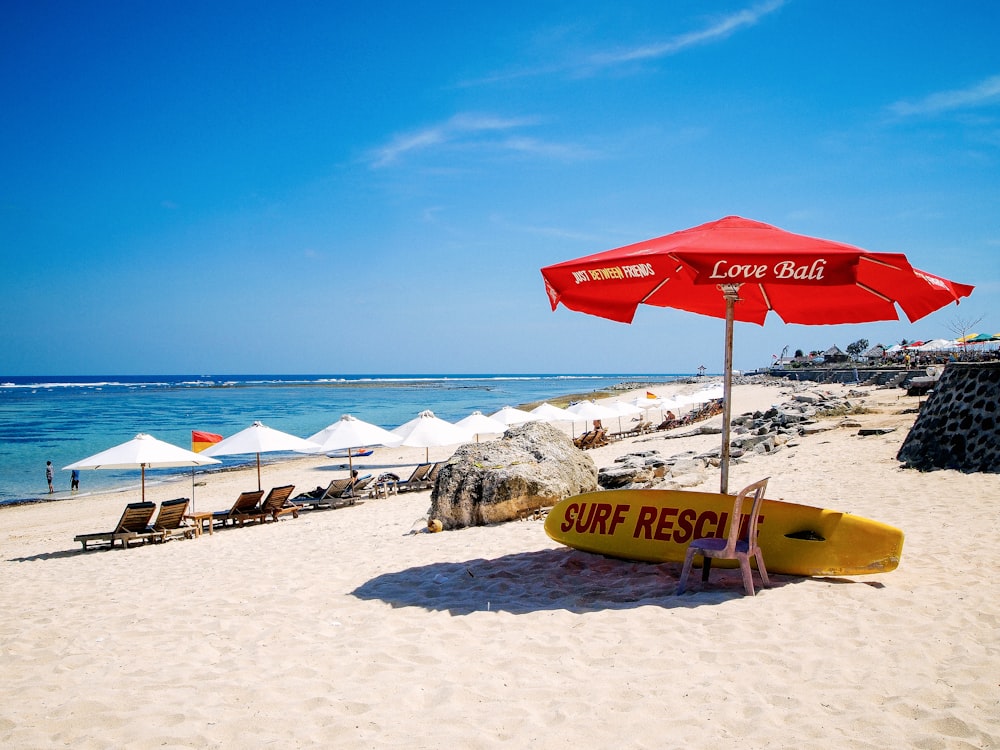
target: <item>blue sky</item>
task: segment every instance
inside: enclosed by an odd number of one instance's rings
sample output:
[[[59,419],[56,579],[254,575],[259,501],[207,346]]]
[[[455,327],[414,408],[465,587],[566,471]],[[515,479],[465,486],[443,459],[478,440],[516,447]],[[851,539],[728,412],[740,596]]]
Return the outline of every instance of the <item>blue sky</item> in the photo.
[[[723,369],[723,321],[643,306],[631,327],[549,306],[538,269],[545,265],[631,243],[734,214],[883,252],[904,252],[916,267],[978,287],[971,297],[919,321],[848,326],[786,326],[773,314],[764,327],[736,324],[734,366],[766,366],[779,351],[954,336],[955,325],[980,320],[973,330],[1000,333],[1000,3],[955,1],[910,3],[853,1],[396,3],[258,2],[58,2],[15,0],[5,3],[0,33],[0,374],[596,372],[685,372]]]

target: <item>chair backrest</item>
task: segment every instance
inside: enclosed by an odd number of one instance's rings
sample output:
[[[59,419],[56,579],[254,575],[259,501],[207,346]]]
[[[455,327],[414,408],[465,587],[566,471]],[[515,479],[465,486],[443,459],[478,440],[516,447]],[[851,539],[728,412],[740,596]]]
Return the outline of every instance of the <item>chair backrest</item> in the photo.
[[[153,526],[156,530],[167,530],[180,528],[185,513],[186,513],[189,502],[189,498],[180,498],[161,502],[160,510]]]
[[[369,474],[359,478],[354,484],[351,489],[352,494],[357,494],[369,484],[371,483],[373,479],[372,475]]]
[[[440,472],[443,462],[438,462],[433,465],[431,469],[427,475],[427,481],[432,482],[436,482],[438,476]]]
[[[320,500],[324,500],[332,498],[336,498],[340,496],[350,482],[350,478],[342,478],[332,480],[325,491],[319,499]]]
[[[115,530],[116,533],[127,532],[141,532],[146,530],[153,516],[156,506],[154,502],[144,501],[143,502],[131,503],[127,505],[119,522]]]
[[[748,552],[752,553],[757,546],[758,522],[758,517],[769,478],[768,476],[741,489],[735,497],[726,547],[726,553],[734,553],[738,542],[745,541],[748,545]],[[752,504],[748,515],[744,520],[743,509],[747,497],[752,497]]]
[[[263,491],[259,490],[250,492],[242,492],[235,502],[230,513],[246,513],[255,509],[263,496]]]
[[[432,464],[427,463],[417,465],[408,480],[406,480],[407,483],[420,482],[424,481],[428,473],[432,467]]]
[[[282,508],[290,497],[294,489],[294,485],[285,485],[287,486],[276,487],[271,489],[261,507],[262,512],[267,513],[273,512]]]

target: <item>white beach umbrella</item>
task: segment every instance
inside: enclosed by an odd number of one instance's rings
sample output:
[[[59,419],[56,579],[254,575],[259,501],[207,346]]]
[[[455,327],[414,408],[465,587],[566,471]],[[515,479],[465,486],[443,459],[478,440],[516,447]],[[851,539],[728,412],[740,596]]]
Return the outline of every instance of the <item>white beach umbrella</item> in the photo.
[[[641,414],[643,410],[639,407],[626,401],[616,401],[607,402],[608,407],[617,412],[619,427],[619,432],[622,432],[621,417],[630,417]]]
[[[548,422],[565,421],[574,422],[580,420],[580,417],[564,409],[545,402],[528,412],[535,415]]]
[[[359,419],[349,414],[345,414],[337,421],[308,438],[320,447],[314,452],[321,453],[337,450],[348,450],[349,469],[353,472],[352,450],[368,446],[380,445],[385,446],[396,446],[403,442],[401,438],[391,432],[371,423]]]
[[[414,447],[425,447],[425,462],[429,457],[429,447],[437,447],[465,443],[472,439],[475,433],[468,429],[448,422],[435,416],[432,411],[427,410],[419,413],[417,417],[390,431],[402,439],[400,445]]]
[[[458,426],[471,431],[475,436],[476,442],[479,442],[479,436],[483,434],[501,434],[506,431],[507,425],[491,417],[485,415],[480,411],[474,411],[473,413],[454,423]]]
[[[489,416],[509,426],[516,425],[531,421],[537,421],[542,419],[539,416],[510,406],[506,406]]]
[[[256,454],[258,489],[261,489],[260,466],[260,453],[291,451],[309,453],[316,452],[318,444],[266,426],[259,421],[254,421],[252,425],[219,442],[214,444],[202,451],[200,455],[215,456],[249,454]]]
[[[934,339],[916,348],[917,351],[928,352],[943,351],[957,349],[958,345],[956,341],[943,339]]]
[[[147,434],[139,433],[132,440],[66,466],[63,470],[82,469],[129,469],[140,468],[142,479],[142,499],[145,499],[144,490],[145,472],[146,468],[169,468],[195,466],[221,463],[217,460],[159,440]]]
[[[617,411],[604,405],[599,404],[592,400],[585,400],[567,407],[567,411],[577,415],[577,417],[585,421],[602,420],[617,418],[619,415]]]
[[[534,414],[549,423],[563,421],[567,421],[571,423],[571,431],[575,439],[575,423],[579,421],[585,423],[586,420],[564,409],[545,402],[528,412]]]
[[[663,401],[660,397],[652,398],[645,398],[637,396],[626,402],[624,402],[643,411],[653,408],[659,408]]]

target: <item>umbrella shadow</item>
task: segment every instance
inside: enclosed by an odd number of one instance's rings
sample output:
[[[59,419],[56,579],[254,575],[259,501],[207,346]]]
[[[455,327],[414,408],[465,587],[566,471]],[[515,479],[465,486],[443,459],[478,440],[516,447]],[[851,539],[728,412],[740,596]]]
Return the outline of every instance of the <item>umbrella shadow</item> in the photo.
[[[681,567],[678,563],[653,564],[615,559],[568,549],[550,549],[510,554],[492,559],[478,558],[460,562],[438,562],[383,574],[364,583],[351,593],[359,599],[384,601],[394,607],[416,607],[431,611],[446,611],[452,615],[466,615],[480,611],[500,611],[517,614],[554,610],[565,610],[579,614],[605,610],[626,610],[646,606],[668,608],[716,604],[745,596],[739,570],[713,570],[710,586],[694,595],[674,596]],[[779,587],[799,579],[771,576],[772,587]]]
[[[88,552],[92,552],[101,551],[96,549],[91,550],[73,549],[42,553],[23,557],[8,558],[7,562],[26,562],[50,560],[61,559],[79,556]]]

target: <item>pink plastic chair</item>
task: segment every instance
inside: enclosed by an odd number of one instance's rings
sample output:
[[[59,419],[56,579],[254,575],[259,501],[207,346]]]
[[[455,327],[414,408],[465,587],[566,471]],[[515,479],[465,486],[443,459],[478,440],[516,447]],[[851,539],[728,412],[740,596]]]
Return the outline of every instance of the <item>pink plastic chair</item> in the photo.
[[[724,539],[712,537],[693,540],[688,547],[676,594],[680,596],[685,590],[687,581],[695,556],[699,555],[703,556],[702,583],[708,582],[712,559],[738,559],[746,592],[750,597],[755,595],[750,558],[755,557],[763,588],[770,585],[767,574],[762,552],[757,543],[757,530],[758,516],[764,497],[769,476],[744,488],[735,497],[728,536]],[[753,494],[752,506],[746,524],[741,524],[744,499]],[[744,532],[741,539],[741,526]]]

